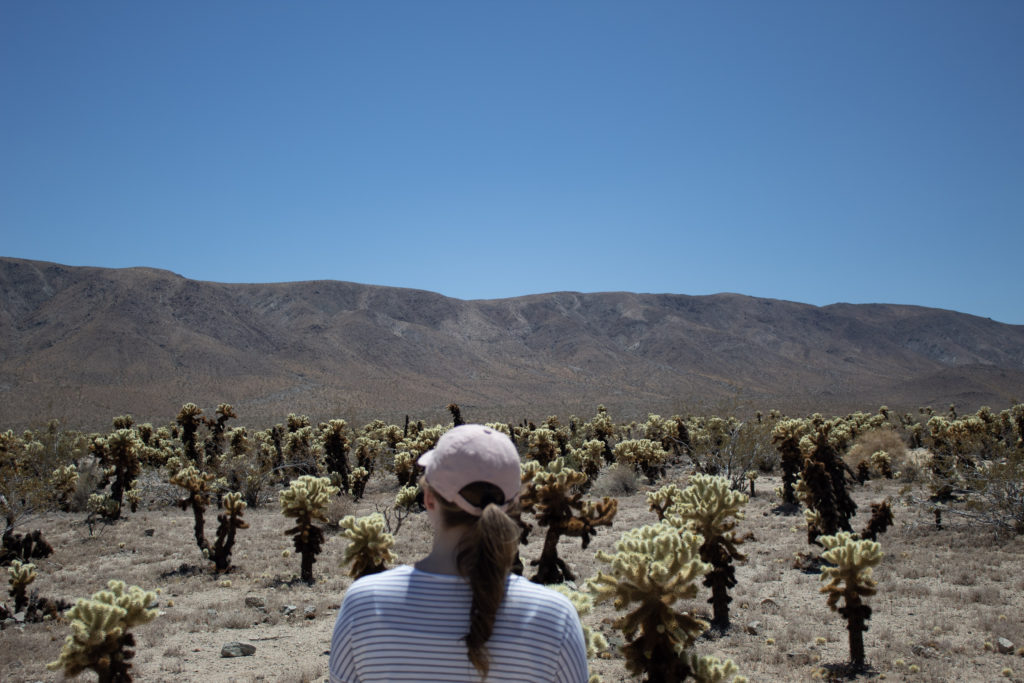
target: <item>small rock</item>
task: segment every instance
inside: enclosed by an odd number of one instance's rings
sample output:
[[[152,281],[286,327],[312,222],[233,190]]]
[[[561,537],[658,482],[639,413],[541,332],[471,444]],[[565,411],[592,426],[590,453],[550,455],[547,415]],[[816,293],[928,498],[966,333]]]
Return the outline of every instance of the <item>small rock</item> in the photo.
[[[999,638],[996,642],[996,647],[998,652],[1002,654],[1012,654],[1015,650],[1015,644],[1011,641],[1005,638]]]
[[[245,596],[245,606],[251,608],[265,608],[266,604],[265,599],[260,596]]]
[[[760,621],[752,621],[745,626],[745,632],[751,635],[758,635],[762,625]]]
[[[918,644],[911,648],[912,653],[923,658],[936,658],[940,657],[939,651],[932,647]]]
[[[145,536],[150,537],[154,536],[155,532],[155,529],[147,529],[143,531],[144,535]]]
[[[306,619],[315,619],[317,612],[316,606],[309,605],[304,608],[303,615]]]
[[[14,621],[17,623],[24,623],[26,618],[26,611],[19,611],[21,612],[16,612],[13,616]]]
[[[227,658],[249,656],[253,655],[257,649],[251,644],[234,641],[224,645],[221,650],[221,658]]]
[[[210,617],[215,617],[218,615],[217,610],[211,608],[207,610],[207,615]]]
[[[282,605],[280,608],[281,613],[286,616],[290,616],[297,610],[297,606],[293,605]]]

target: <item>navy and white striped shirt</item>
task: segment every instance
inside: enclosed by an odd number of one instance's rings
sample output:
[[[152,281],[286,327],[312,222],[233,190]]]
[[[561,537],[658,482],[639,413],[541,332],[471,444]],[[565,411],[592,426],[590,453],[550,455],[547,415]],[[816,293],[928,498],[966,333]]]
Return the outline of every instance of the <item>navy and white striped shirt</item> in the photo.
[[[468,584],[461,576],[426,573],[407,565],[355,580],[346,593],[333,632],[329,666],[331,683],[408,682],[441,681],[455,683],[480,681],[480,675],[470,663],[463,637],[468,633],[471,592]],[[486,682],[586,683],[588,678],[586,653],[582,630],[576,610],[565,596],[513,574],[507,578],[505,596],[497,614],[493,633],[487,644],[491,667]]]

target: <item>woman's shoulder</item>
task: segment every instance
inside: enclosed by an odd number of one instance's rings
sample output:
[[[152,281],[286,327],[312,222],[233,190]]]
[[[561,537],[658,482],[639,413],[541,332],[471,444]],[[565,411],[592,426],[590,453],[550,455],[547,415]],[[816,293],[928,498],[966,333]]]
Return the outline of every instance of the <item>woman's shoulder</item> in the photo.
[[[375,591],[388,586],[407,583],[409,577],[413,570],[410,566],[403,565],[394,568],[371,574],[366,575],[355,580],[346,591],[346,595],[351,594],[358,594],[362,592]]]
[[[576,609],[565,595],[551,588],[533,582],[521,576],[513,574],[509,576],[508,595],[537,604],[542,604],[554,610],[562,611],[575,615]]]

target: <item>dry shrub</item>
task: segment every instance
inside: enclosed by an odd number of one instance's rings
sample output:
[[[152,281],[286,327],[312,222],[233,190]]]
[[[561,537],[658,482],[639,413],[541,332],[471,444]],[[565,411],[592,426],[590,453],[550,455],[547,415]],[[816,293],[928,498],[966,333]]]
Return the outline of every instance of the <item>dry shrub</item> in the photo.
[[[916,482],[924,476],[930,468],[933,456],[929,450],[924,448],[916,448],[907,452],[901,465],[893,468],[900,473],[900,477],[907,483]]]
[[[889,455],[893,471],[902,471],[905,462],[907,453],[906,444],[898,433],[888,428],[879,428],[862,433],[855,440],[847,453],[845,458],[848,464],[855,470],[860,463],[866,462],[870,465],[872,454],[878,451],[884,451]]]
[[[334,534],[338,529],[338,522],[344,517],[355,514],[356,505],[352,498],[343,494],[332,497],[329,503],[325,514],[327,519],[326,530]]]
[[[636,473],[633,468],[620,466],[619,464],[615,464],[603,471],[595,482],[592,491],[595,495],[613,497],[633,495],[638,491],[638,484]]]
[[[102,467],[93,459],[78,465],[79,476],[75,491],[71,496],[69,508],[73,512],[86,512],[89,497],[96,492],[103,477]]]

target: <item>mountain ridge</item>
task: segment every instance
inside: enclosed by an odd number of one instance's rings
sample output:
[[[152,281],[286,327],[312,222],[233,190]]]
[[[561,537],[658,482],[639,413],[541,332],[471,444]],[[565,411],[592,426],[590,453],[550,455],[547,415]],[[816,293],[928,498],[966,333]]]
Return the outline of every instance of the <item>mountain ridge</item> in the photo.
[[[731,293],[708,295],[555,292],[500,299],[456,299],[429,291],[328,280],[275,283],[222,283],[190,280],[167,270],[144,267],[109,269],[0,257],[0,429],[55,417],[73,426],[104,428],[115,414],[131,413],[141,420],[167,421],[189,400],[210,411],[220,402],[232,403],[244,424],[279,422],[290,412],[360,421],[375,417],[441,419],[448,402],[459,403],[470,420],[542,419],[549,414],[590,416],[600,403],[623,419],[659,412],[666,414],[741,402],[766,410],[841,412],[887,405],[908,410],[923,405],[1000,406],[1019,396],[1024,385],[1024,327],[941,309],[893,304],[832,304],[825,307]]]

